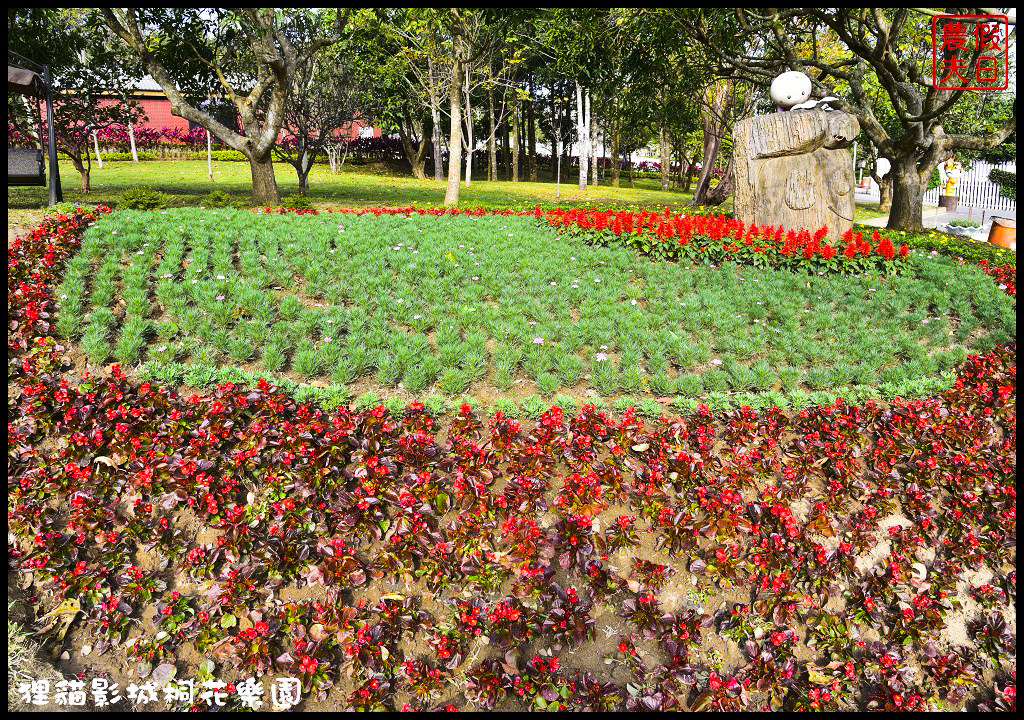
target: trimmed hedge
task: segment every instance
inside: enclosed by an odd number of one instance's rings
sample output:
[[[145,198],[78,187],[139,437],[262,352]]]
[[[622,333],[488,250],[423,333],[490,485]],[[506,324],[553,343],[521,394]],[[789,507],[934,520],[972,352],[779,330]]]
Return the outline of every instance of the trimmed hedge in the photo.
[[[104,162],[113,162],[134,161],[130,152],[102,152],[101,157]],[[152,152],[137,152],[139,161],[149,161],[162,159],[158,155]]]
[[[989,174],[989,180],[1000,185],[1000,196],[1015,200],[1015,185],[1016,173],[997,169],[992,169]]]

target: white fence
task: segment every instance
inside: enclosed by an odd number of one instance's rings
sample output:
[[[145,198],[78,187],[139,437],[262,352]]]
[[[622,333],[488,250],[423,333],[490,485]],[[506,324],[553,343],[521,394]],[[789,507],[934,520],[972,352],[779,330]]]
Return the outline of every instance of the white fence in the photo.
[[[989,172],[993,169],[1015,172],[1015,163],[1005,163],[994,165],[984,162],[975,162],[972,168],[964,171],[958,190],[959,208],[964,209],[971,208],[988,210],[1011,211],[1015,212],[1015,201],[999,195],[1000,186],[988,179]],[[878,201],[880,192],[872,179],[868,188],[857,188],[858,200]],[[940,188],[934,188],[925,192],[924,201],[925,206],[937,207]],[[865,175],[865,179],[871,179]]]

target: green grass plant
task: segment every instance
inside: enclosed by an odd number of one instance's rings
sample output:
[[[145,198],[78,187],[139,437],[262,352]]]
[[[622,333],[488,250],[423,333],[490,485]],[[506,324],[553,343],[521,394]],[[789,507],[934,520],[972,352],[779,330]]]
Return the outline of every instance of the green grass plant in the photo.
[[[209,369],[253,365],[298,385],[346,387],[365,382],[386,391],[455,399],[471,389],[510,396],[525,416],[539,407],[527,394],[547,403],[558,397],[584,402],[592,394],[643,402],[667,396],[730,407],[744,400],[757,405],[773,397],[797,407],[810,393],[922,391],[969,355],[1015,336],[1015,300],[1002,293],[981,270],[940,255],[914,254],[904,275],[808,276],[731,265],[715,268],[652,262],[624,249],[591,247],[537,223],[532,217],[474,216],[451,217],[264,214],[226,208],[119,212],[91,228],[58,289],[57,329],[63,339],[78,339],[91,364],[114,359],[131,366],[143,359],[196,366],[191,379],[209,376]]]

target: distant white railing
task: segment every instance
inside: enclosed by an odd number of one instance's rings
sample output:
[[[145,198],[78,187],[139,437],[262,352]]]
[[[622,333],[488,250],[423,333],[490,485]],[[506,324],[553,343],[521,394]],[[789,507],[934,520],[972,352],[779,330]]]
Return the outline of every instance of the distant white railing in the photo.
[[[1003,197],[999,194],[1000,186],[988,179],[989,172],[993,169],[1015,172],[1015,163],[1004,163],[996,166],[985,162],[976,162],[970,170],[964,171],[957,193],[959,197],[959,203],[960,207],[996,210],[1015,211],[1015,200]],[[925,193],[925,201],[931,204],[938,204],[939,188],[934,188]]]
[[[1000,186],[988,179],[989,172],[993,169],[1015,172],[1015,162],[993,165],[986,162],[975,162],[972,168],[964,171],[958,191],[960,209],[974,208],[988,210],[1015,211],[1015,201],[999,194]],[[869,187],[857,187],[857,199],[864,201],[879,201],[879,190],[875,182],[865,175],[865,179],[870,181]],[[934,188],[925,192],[924,201],[925,206],[937,207],[940,188]]]

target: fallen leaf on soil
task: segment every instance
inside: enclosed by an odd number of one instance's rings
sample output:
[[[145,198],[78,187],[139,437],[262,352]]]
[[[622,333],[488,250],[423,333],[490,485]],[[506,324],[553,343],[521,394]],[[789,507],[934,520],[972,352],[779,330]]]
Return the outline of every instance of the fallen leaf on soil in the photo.
[[[170,663],[163,663],[154,669],[151,677],[157,685],[161,687],[169,682],[176,675],[176,667]]]
[[[58,639],[63,639],[66,635],[71,625],[81,610],[80,602],[76,597],[65,601],[55,609],[44,615],[39,619],[42,621],[53,618],[41,631],[40,629],[37,634],[45,633],[54,627],[59,623],[64,623],[57,634]]]

